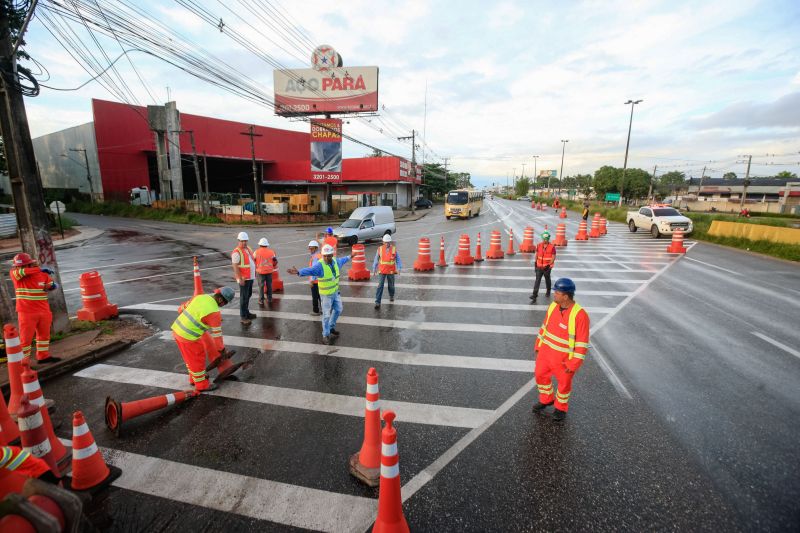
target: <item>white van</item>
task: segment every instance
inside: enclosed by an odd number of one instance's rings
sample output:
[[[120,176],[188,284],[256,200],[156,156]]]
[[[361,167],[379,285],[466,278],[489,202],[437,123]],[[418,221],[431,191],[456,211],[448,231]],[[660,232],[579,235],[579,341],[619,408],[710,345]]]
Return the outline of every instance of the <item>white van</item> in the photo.
[[[354,210],[347,221],[334,230],[334,234],[340,242],[351,245],[360,242],[364,242],[371,239],[381,239],[383,235],[396,233],[396,227],[391,206],[373,206],[371,207],[361,207]]]

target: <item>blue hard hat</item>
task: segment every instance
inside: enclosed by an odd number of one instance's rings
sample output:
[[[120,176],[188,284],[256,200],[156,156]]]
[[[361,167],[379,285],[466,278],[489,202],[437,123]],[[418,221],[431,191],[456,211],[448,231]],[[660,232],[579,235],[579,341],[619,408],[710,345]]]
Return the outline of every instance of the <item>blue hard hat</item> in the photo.
[[[226,303],[230,303],[235,297],[235,293],[233,289],[229,287],[222,287],[216,291],[222,296]]]
[[[330,227],[329,226],[326,230],[326,233],[329,234],[333,234],[333,229]]]
[[[574,295],[576,288],[575,283],[569,278],[560,278],[553,284],[553,290],[556,291],[569,294]]]

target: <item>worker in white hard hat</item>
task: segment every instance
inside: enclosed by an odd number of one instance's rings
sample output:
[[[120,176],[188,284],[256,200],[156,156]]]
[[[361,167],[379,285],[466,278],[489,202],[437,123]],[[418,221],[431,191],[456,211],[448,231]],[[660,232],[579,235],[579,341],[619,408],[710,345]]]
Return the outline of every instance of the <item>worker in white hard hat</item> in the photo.
[[[252,319],[257,317],[249,311],[249,301],[252,294],[253,285],[256,274],[256,261],[252,250],[248,245],[249,237],[246,232],[240,232],[237,237],[238,241],[238,245],[231,253],[232,266],[235,279],[240,287],[240,320],[243,325],[250,325]]]
[[[312,302],[312,311],[310,314],[313,316],[321,316],[320,307],[320,296],[317,277],[311,275],[310,280]],[[309,260],[308,266],[311,267],[322,259],[322,255],[319,251],[319,243],[315,240],[308,242]]]
[[[265,307],[265,291],[267,298],[267,302],[272,304],[272,274],[278,263],[277,257],[274,251],[269,246],[269,241],[265,238],[259,240],[259,246],[254,253],[256,268],[256,277],[258,286],[259,302],[260,307]]]
[[[339,333],[335,328],[337,320],[343,309],[341,297],[339,290],[339,281],[341,273],[341,267],[350,260],[350,256],[336,258],[334,248],[327,244],[322,247],[322,261],[315,262],[312,266],[298,270],[295,266],[287,270],[288,274],[302,276],[312,276],[317,278],[322,307],[322,344],[330,344],[332,339],[338,337]]]
[[[377,251],[375,255],[372,268],[373,272],[373,276],[378,276],[378,284],[375,297],[375,309],[379,309],[380,307],[385,282],[388,280],[388,289],[391,303],[394,301],[395,289],[395,275],[399,274],[402,267],[402,263],[395,245],[392,241],[392,236],[388,233],[383,236],[383,244]]]

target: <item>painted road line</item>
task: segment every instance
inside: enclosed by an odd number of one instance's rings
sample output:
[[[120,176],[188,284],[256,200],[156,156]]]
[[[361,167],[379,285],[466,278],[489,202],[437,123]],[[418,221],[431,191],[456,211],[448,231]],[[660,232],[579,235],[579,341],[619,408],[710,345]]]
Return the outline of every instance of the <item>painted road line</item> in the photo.
[[[364,396],[356,397],[298,389],[284,388],[244,382],[226,381],[224,385],[217,390],[203,394],[272,405],[350,416],[364,417]],[[403,419],[409,422],[444,426],[473,428],[479,426],[492,411],[471,408],[393,401],[381,398],[383,409],[392,409],[403,413]],[[103,364],[97,364],[74,373],[75,377],[176,390],[186,389],[186,374]]]
[[[503,287],[475,286],[432,284],[421,285],[419,284],[407,284],[395,283],[395,288],[414,289],[437,290],[462,291],[467,291],[505,293],[519,293],[530,294],[531,288]],[[605,296],[627,296],[631,292],[623,291],[590,291],[580,290],[580,295]],[[361,282],[339,281],[340,286],[347,286],[362,287],[366,286],[375,287],[376,283],[372,282],[366,283]]]
[[[762,333],[753,331],[752,334],[769,343],[776,347],[777,347],[798,358],[800,358],[800,351],[794,349],[779,342],[775,340],[770,338]]]
[[[627,273],[651,273],[651,270],[624,268],[619,269],[609,268],[597,268],[569,267],[563,268],[559,266],[557,268],[558,272],[565,271],[594,272]],[[473,267],[467,266],[463,267],[466,269],[472,268],[492,271],[493,270],[524,270],[533,271],[533,265],[527,266],[499,266],[499,265],[487,267],[477,265]],[[557,265],[560,261],[556,260]]]
[[[684,259],[705,265],[706,266],[720,270],[734,275],[741,276],[741,273],[734,271],[715,265],[689,257],[684,257]]]
[[[336,357],[395,364],[498,371],[533,373],[533,361],[522,360],[421,353],[414,353],[384,350],[378,350],[341,346],[329,346],[318,344],[224,335],[225,346],[236,346],[271,351]],[[164,332],[160,336],[163,340],[172,341],[172,332]],[[531,337],[535,332],[535,328],[530,327]]]
[[[209,252],[209,253],[180,256],[171,256],[146,260],[135,261],[126,263],[112,264],[101,266],[93,266],[95,267],[86,266],[80,269],[60,271],[61,274],[76,272],[83,272],[95,270],[103,270],[153,262],[172,263],[176,260],[181,259],[195,257],[204,257],[212,255],[219,255],[224,256],[223,252]]]
[[[431,274],[425,273],[403,274],[413,278],[451,278],[474,279],[487,279],[510,280],[520,280],[531,281],[531,276],[496,275],[492,274],[465,274],[446,272],[438,273]],[[583,278],[573,277],[572,280],[576,282],[594,282],[617,283],[642,283],[646,280],[617,279],[615,278]]]
[[[124,280],[112,281],[111,282],[105,281],[103,286],[107,286],[149,279],[178,275],[192,274],[193,270],[174,272],[134,278]],[[199,271],[205,271],[223,268],[231,268],[229,263],[224,265],[214,267],[202,268]],[[81,287],[75,287],[77,288],[66,289],[62,292],[70,292],[79,291]],[[69,280],[72,282],[76,282],[78,280]]]
[[[424,331],[452,331],[481,333],[531,335],[531,327],[449,322],[420,322],[414,321],[345,316],[340,316],[336,324],[351,324],[376,327],[387,327],[400,329]],[[256,316],[289,320],[295,320],[321,322],[321,316],[312,316],[307,313],[284,312],[276,311],[251,310]],[[169,311],[175,313],[175,305],[147,304],[141,304],[125,307],[129,309],[151,311]],[[229,316],[239,316],[239,309],[222,308],[219,313]],[[526,289],[527,293],[531,289]]]

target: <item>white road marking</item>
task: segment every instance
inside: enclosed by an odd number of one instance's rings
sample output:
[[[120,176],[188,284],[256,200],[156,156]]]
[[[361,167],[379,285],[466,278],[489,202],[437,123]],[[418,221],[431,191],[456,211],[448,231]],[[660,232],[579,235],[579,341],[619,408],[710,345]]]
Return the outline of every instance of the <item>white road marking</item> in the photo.
[[[777,347],[798,358],[800,358],[800,351],[794,349],[779,342],[775,340],[770,338],[762,333],[753,331],[752,334],[769,343]]]
[[[104,282],[104,286],[107,286],[149,279],[178,275],[192,274],[194,270],[186,270],[188,271],[183,271],[152,275],[122,280],[108,282]],[[229,263],[221,266],[202,268],[199,270],[205,271],[223,268],[231,268]],[[66,289],[62,292],[70,292],[79,291],[81,287],[75,287],[77,288]]]
[[[225,255],[218,252],[209,252],[209,253],[167,257],[123,263],[118,263],[99,266],[88,266],[78,269],[60,271],[61,274],[76,272],[84,272],[96,270],[104,270],[126,266],[155,262],[161,262],[165,264],[173,263],[175,260],[194,257],[203,257],[213,255]]]
[[[610,268],[572,267],[562,267],[558,264],[565,261],[556,261],[556,265],[553,272],[569,271],[582,272],[586,272],[635,273],[652,273],[652,270],[638,269],[632,269],[627,267],[619,269]],[[524,266],[506,266],[496,265],[483,267],[478,264],[473,267],[467,266],[462,267],[465,269],[475,268],[487,271],[502,270],[526,270],[533,273],[534,265]],[[419,274],[410,274],[413,276]]]
[[[689,257],[684,257],[684,259],[705,265],[706,266],[727,272],[734,275],[741,276],[741,273],[734,271],[712,264],[702,261]]]
[[[203,394],[245,401],[363,418],[365,398],[233,381],[227,381],[217,390]],[[480,425],[492,411],[488,410],[387,400],[381,397],[382,408],[391,409],[403,414],[403,420],[408,422],[443,426],[472,428]],[[187,374],[103,364],[97,364],[77,372],[73,376],[83,378],[176,390],[187,389]]]
[[[497,275],[484,273],[478,274],[465,274],[448,272],[430,274],[426,273],[403,274],[411,277],[422,278],[451,278],[474,279],[518,280],[531,281],[532,276]],[[572,281],[579,282],[592,282],[615,283],[642,283],[646,280],[617,279],[615,278],[582,278],[574,277]]]
[[[396,283],[395,288],[434,290],[465,291],[513,293],[519,293],[530,294],[531,288],[504,287],[472,286],[455,285],[433,284],[408,284]],[[631,292],[623,291],[588,291],[580,290],[580,295],[605,296],[627,296]],[[377,285],[372,282],[365,283],[361,282],[340,281],[340,285],[345,286],[368,286],[373,287]]]

